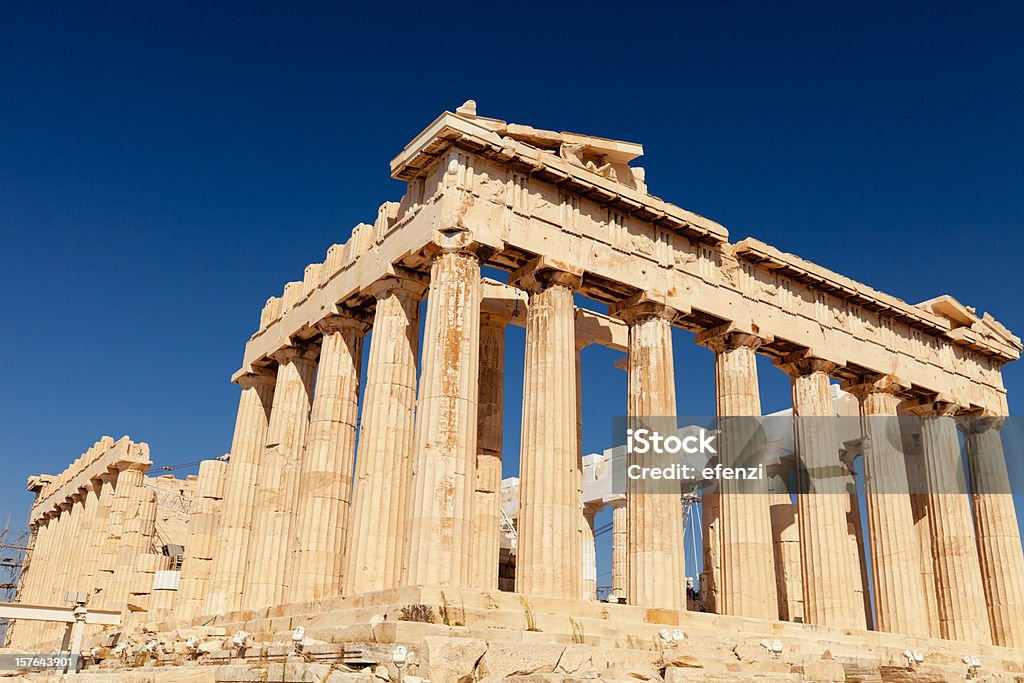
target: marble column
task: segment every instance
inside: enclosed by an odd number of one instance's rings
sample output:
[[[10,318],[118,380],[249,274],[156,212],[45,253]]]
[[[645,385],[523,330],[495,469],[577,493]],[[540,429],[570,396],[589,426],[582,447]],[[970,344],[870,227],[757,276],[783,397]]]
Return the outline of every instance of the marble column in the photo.
[[[83,523],[82,540],[83,547],[94,549],[102,547],[102,539],[106,532],[107,516],[109,509],[111,489],[105,487],[104,481],[98,478],[88,482],[85,491],[85,498],[86,518]],[[97,579],[99,559],[99,552],[89,552],[83,559],[81,569],[80,590],[88,593],[91,599],[93,595]]]
[[[835,367],[835,363],[798,351],[778,364],[793,379],[794,443],[799,464],[798,523],[800,532],[801,564],[804,594],[804,622],[812,624],[863,629],[867,626],[864,604],[856,589],[860,582],[860,572],[850,554],[847,518],[849,471],[839,460],[839,445],[830,388],[830,373]]]
[[[209,614],[220,614],[240,609],[247,564],[247,553],[251,539],[256,490],[260,462],[265,445],[277,375],[271,372],[263,372],[241,376],[237,381],[242,388],[230,453],[230,459],[225,476],[222,509],[204,611]]]
[[[595,517],[598,511],[596,507],[589,505],[584,505],[583,510],[584,523],[583,527],[582,548],[583,590],[583,600],[595,600],[597,596],[597,561],[594,531]]]
[[[627,479],[627,601],[633,605],[681,610],[686,610],[685,575],[683,564],[683,529],[680,497],[681,491],[676,484]],[[648,427],[653,431],[665,432],[675,426],[676,406],[671,322],[677,314],[675,310],[658,303],[642,301],[616,306],[613,310],[629,327],[628,384],[627,411],[632,429]],[[651,456],[647,455],[627,461],[644,466]]]
[[[974,643],[992,643],[992,638],[971,511],[963,469],[957,429],[954,416],[960,407],[944,402],[918,404],[913,409],[920,417],[921,446],[928,489],[928,517],[930,528],[940,631],[943,638]]]
[[[795,462],[786,456],[768,464],[768,495],[771,512],[771,518],[776,574],[776,588],[778,595],[779,618],[784,621],[803,621],[803,598],[797,506],[792,499],[789,481]]]
[[[56,518],[49,513],[45,513],[35,522],[37,530],[29,565],[23,574],[23,590],[18,602],[36,605],[45,604],[42,598],[45,588],[46,568],[52,562],[56,525]],[[26,647],[33,643],[38,631],[39,623],[23,620],[13,624],[15,630],[11,633],[9,624],[8,647]]]
[[[480,261],[477,254],[459,251],[440,251],[434,256],[427,302],[421,377],[417,405],[414,458],[412,477],[412,504],[409,510],[404,583],[408,585],[471,586],[471,554],[477,550],[471,536],[476,478],[480,336]]]
[[[472,587],[484,590],[497,590],[500,546],[503,408],[504,372],[504,336],[508,317],[493,313],[481,313],[480,336],[478,424],[473,521],[473,534],[475,549],[471,556],[472,568]]]
[[[311,346],[299,345],[282,349],[273,355],[279,363],[266,441],[257,472],[253,520],[241,606],[251,609],[284,603],[287,594],[287,559],[292,520],[297,499],[298,477],[309,420],[316,367],[316,348]]]
[[[97,543],[96,564],[93,582],[94,597],[91,602],[95,605],[100,604],[113,576],[116,556],[116,542],[111,543],[112,528],[123,522],[123,508],[116,517],[118,499],[116,487],[117,479],[117,471],[107,471],[99,477],[103,488],[101,496],[104,509],[102,526],[98,529]],[[120,529],[117,530],[116,540],[120,540]]]
[[[774,620],[779,618],[779,612],[770,500],[766,480],[724,480],[720,483],[719,506],[719,534],[721,571],[718,598],[719,613]],[[716,406],[721,447],[720,456],[725,466],[757,467],[764,464],[764,439],[760,423],[752,418],[761,417],[761,410],[756,362],[756,350],[763,342],[757,335],[717,328],[699,334],[696,341],[715,352]]]
[[[150,552],[153,538],[156,503],[154,490],[144,485],[145,477],[144,473],[149,465],[137,465],[133,463],[124,463],[118,474],[117,483],[117,493],[119,497],[124,496],[124,519],[122,535],[115,563],[115,569],[103,608],[127,612],[127,604],[134,574],[134,569],[138,556]]]
[[[350,314],[330,316],[317,325],[323,336],[309,427],[299,479],[299,496],[292,537],[294,541],[289,578],[290,602],[304,602],[341,594],[345,544],[348,533],[356,438],[362,343],[368,326],[366,322]]]
[[[914,525],[914,537],[918,548],[920,583],[925,608],[922,621],[926,621],[928,636],[932,638],[942,638],[938,610],[938,603],[935,578],[935,564],[932,558],[932,545],[929,518],[929,505],[928,486],[917,418],[901,415],[900,422],[902,449],[905,456],[906,472]]]
[[[897,407],[900,401],[899,393],[902,387],[889,376],[876,376],[843,388],[859,398],[863,438],[863,456],[867,517],[875,609],[875,626],[877,630],[921,637],[929,637],[928,622],[920,616],[927,613],[919,570],[921,562],[903,451]]]
[[[374,283],[370,291],[376,298],[356,460],[356,470],[343,577],[344,594],[355,594],[394,587],[400,582],[406,523],[405,502],[410,494],[409,484],[413,441],[420,303],[426,287],[415,277],[390,277]]]
[[[624,496],[611,502],[612,515],[612,595],[617,598],[622,599],[626,598],[627,534],[627,508]]]
[[[64,540],[62,551],[62,561],[55,578],[54,585],[56,604],[65,605],[63,598],[66,591],[78,591],[83,590],[79,584],[81,576],[83,548],[81,532],[86,511],[85,506],[85,495],[80,489],[70,496],[68,523],[68,533]]]
[[[185,543],[185,553],[179,586],[174,597],[174,614],[176,619],[185,620],[200,615],[210,585],[211,573],[222,509],[223,490],[229,463],[219,460],[206,460],[200,464],[195,495],[188,526],[188,537]]]
[[[1024,556],[1009,477],[999,431],[1005,418],[985,417],[967,417],[959,422],[964,434],[970,478],[977,546],[993,641],[996,645],[1024,649]]]
[[[531,263],[530,270],[514,274],[510,281],[516,282],[530,294],[527,309],[520,467],[520,508],[518,518],[518,547],[516,571],[516,591],[531,596],[579,599],[582,593],[579,478],[580,469],[577,428],[577,398],[574,293],[581,283],[580,275],[555,269],[536,269]]]

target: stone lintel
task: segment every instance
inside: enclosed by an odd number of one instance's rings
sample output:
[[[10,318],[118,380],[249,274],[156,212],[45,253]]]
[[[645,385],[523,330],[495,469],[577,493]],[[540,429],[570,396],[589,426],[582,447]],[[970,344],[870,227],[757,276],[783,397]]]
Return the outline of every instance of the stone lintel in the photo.
[[[391,161],[392,178],[410,181],[421,176],[454,144],[485,158],[530,169],[532,173],[554,184],[568,184],[620,211],[634,212],[649,216],[669,228],[713,244],[725,242],[728,238],[728,231],[718,223],[669,203],[638,189],[633,188],[565,159],[551,152],[501,134],[509,126],[505,122],[444,112],[405,147],[401,153]],[[592,140],[591,136],[575,136]]]

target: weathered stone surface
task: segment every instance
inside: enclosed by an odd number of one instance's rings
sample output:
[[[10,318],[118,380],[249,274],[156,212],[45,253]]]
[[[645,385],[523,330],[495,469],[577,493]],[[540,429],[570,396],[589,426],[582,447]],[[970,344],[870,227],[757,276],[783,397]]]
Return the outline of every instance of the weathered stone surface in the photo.
[[[430,681],[450,681],[454,683],[468,683],[474,680],[477,667],[487,648],[487,643],[483,640],[453,637],[425,637],[423,641],[421,654],[422,658],[421,670]]]

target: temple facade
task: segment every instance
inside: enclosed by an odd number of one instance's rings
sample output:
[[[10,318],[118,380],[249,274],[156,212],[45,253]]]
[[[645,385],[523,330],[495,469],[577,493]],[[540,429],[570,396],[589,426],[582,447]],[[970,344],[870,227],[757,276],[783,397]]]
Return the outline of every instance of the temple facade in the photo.
[[[678,499],[641,493],[585,497],[581,441],[581,349],[595,343],[624,352],[629,387],[623,402],[631,416],[676,415],[672,328],[684,328],[713,353],[718,416],[761,416],[756,356],[767,356],[791,379],[794,416],[835,416],[838,383],[848,412],[865,417],[862,437],[871,437],[881,416],[918,415],[922,429],[902,448],[899,436],[877,434],[864,452],[866,528],[861,528],[859,503],[844,488],[794,496],[784,491],[723,489],[702,501],[704,537],[701,608],[719,615],[1024,649],[1024,561],[1013,503],[1006,471],[998,430],[1008,407],[1000,367],[1020,357],[1021,341],[998,322],[944,295],[913,305],[754,239],[731,242],[724,226],[648,194],[638,144],[539,129],[479,116],[472,102],[438,117],[391,161],[391,176],[408,184],[402,201],[382,205],[373,224],[361,224],[265,304],[233,379],[240,392],[229,462],[207,461],[196,482],[176,595],[132,602],[149,547],[154,503],[141,478],[150,461],[144,444],[106,442],[55,480],[35,479],[34,551],[20,599],[46,603],[80,571],[79,584],[102,604],[184,621],[419,587],[482,593],[510,589],[527,599],[594,602],[593,515],[602,505],[614,508],[614,595],[633,607],[670,612],[689,609],[683,563],[683,523]],[[504,333],[509,324],[526,328],[521,439],[513,515],[502,509]],[[807,467],[842,468],[843,446],[834,430],[796,430],[793,445]],[[501,579],[503,527],[515,520],[514,583]],[[965,445],[974,490],[951,496],[947,484],[958,477],[959,439]],[[923,477],[925,494],[878,492],[876,484]],[[81,544],[99,550],[80,569],[66,560]],[[26,646],[44,636],[35,628],[14,628],[13,641]],[[989,417],[959,435],[957,416]],[[579,296],[607,305],[607,314],[579,308]],[[481,277],[484,266],[506,272],[507,282]]]

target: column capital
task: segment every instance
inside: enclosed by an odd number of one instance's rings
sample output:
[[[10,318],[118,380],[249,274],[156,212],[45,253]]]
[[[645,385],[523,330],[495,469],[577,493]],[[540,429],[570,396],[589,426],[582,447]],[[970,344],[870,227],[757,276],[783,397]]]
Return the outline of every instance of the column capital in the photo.
[[[833,358],[829,358],[813,349],[801,349],[775,361],[775,365],[792,378],[810,375],[817,373],[831,374],[835,369],[844,365],[844,361]]]
[[[395,294],[418,301],[422,300],[427,291],[429,283],[429,278],[421,273],[403,268],[392,266],[388,274],[368,286],[365,291],[378,300],[385,297]]]
[[[292,346],[287,346],[280,349],[272,354],[273,358],[280,364],[285,364],[300,360],[305,360],[312,361],[316,359],[319,353],[319,348],[317,344],[303,343],[298,343]]]
[[[844,391],[853,395],[862,401],[867,395],[882,393],[899,396],[910,387],[908,383],[893,375],[880,373],[861,376],[854,380],[845,379],[840,382],[840,388]]]
[[[581,269],[556,259],[544,256],[540,256],[531,260],[509,275],[509,284],[523,289],[532,294],[552,287],[559,286],[568,288],[575,292],[581,286],[583,273]]]
[[[901,406],[907,413],[921,417],[951,417],[961,413],[963,407],[941,395],[935,395],[935,396],[913,402],[909,401],[904,402]]]
[[[755,351],[763,345],[772,342],[774,338],[759,335],[757,325],[744,325],[734,322],[728,322],[716,327],[704,330],[696,335],[695,343],[711,350],[716,353],[720,353],[741,348],[749,348]]]
[[[471,256],[482,263],[487,260],[495,250],[493,246],[474,240],[468,231],[461,231],[448,234],[441,233],[441,236],[428,243],[423,249],[423,253],[431,262],[445,254],[453,253]]]
[[[653,318],[660,318],[672,323],[679,317],[691,313],[688,308],[684,310],[668,304],[666,295],[660,293],[643,291],[626,298],[609,306],[609,315],[620,319],[628,325],[632,325]]]
[[[243,389],[249,389],[255,386],[260,385],[273,387],[276,382],[276,372],[266,368],[257,368],[252,373],[248,373],[237,378],[235,382],[240,385]]]
[[[497,311],[484,311],[482,310],[480,314],[480,321],[482,326],[494,327],[504,329],[511,320],[511,316]]]
[[[991,430],[998,431],[1002,429],[1005,420],[1005,416],[1000,416],[981,414],[960,413],[957,418],[956,422],[959,430],[966,435],[981,434]]]
[[[370,324],[367,318],[363,315],[354,311],[346,311],[342,313],[331,314],[315,324],[315,328],[322,334],[326,336],[338,332],[352,332],[359,336],[363,335],[370,329]]]

